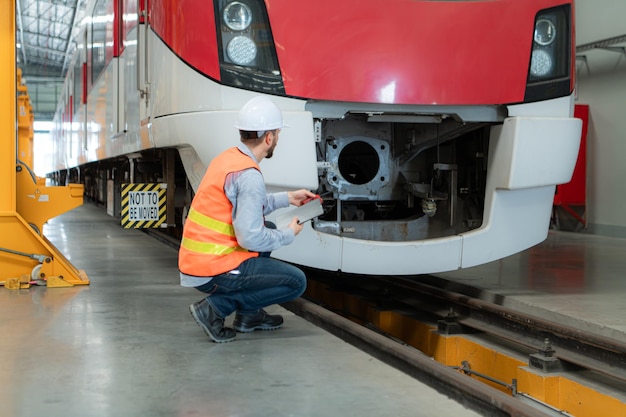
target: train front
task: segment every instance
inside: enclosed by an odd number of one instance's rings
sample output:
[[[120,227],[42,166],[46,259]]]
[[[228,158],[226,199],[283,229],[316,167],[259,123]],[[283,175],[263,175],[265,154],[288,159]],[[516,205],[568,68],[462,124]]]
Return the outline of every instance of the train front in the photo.
[[[560,0],[438,1],[333,1],[295,2],[290,0],[242,1],[221,1],[216,9],[217,39],[220,57],[220,83],[244,91],[241,101],[251,92],[269,94],[285,111],[288,127],[273,159],[262,166],[269,189],[284,187],[285,179],[303,172],[316,172],[325,213],[306,227],[293,244],[272,254],[279,259],[323,269],[366,274],[416,274],[453,270],[485,263],[516,253],[546,239],[556,184],[568,182],[577,158],[581,123],[572,117],[574,80],[573,2]]]

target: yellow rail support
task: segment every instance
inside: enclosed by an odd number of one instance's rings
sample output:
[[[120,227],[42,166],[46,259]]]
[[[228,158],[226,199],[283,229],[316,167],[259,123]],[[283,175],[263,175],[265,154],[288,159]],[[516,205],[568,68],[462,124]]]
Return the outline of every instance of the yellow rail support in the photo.
[[[23,83],[22,76],[22,71],[19,67],[17,70],[17,111],[18,133],[18,159],[30,167],[34,167],[34,116],[30,99],[28,92],[28,87]]]
[[[11,0],[0,0],[0,10],[9,11],[0,14],[0,56],[5,57],[0,62],[0,147],[0,199],[0,283],[7,288],[27,288],[32,280],[45,282],[50,287],[84,285],[90,283],[84,271],[79,271],[41,234],[46,220],[82,204],[82,185],[74,185],[70,187],[45,187],[43,180],[36,177],[28,164],[32,164],[32,112],[29,100],[24,98],[25,90],[20,81],[16,83],[15,51],[15,2]],[[16,141],[16,84],[19,97],[21,116],[19,120],[25,161],[19,162]]]
[[[516,351],[498,346],[493,340],[489,341],[472,334],[450,335],[440,334],[436,323],[432,323],[399,311],[381,309],[366,298],[354,296],[330,289],[324,283],[309,281],[305,295],[311,298],[355,322],[369,325],[394,338],[412,346],[437,362],[455,369],[471,378],[478,380],[496,390],[512,395],[515,388],[515,397],[522,397],[540,409],[548,410],[551,406],[554,415],[585,417],[608,416],[626,416],[626,403],[623,392],[618,385],[611,386],[611,380],[597,377],[590,373],[564,371],[560,372],[545,373],[528,365],[528,357]]]

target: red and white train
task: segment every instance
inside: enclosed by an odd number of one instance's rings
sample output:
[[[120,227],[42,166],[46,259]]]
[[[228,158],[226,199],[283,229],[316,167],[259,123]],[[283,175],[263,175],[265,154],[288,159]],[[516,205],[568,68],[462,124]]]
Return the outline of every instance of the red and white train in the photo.
[[[168,182],[170,226],[180,225],[186,208],[211,158],[239,141],[234,125],[240,107],[254,95],[269,95],[283,111],[287,124],[274,157],[261,163],[268,190],[307,188],[323,196],[325,213],[307,225],[294,243],[275,252],[272,256],[299,264],[332,271],[366,274],[422,274],[466,268],[506,257],[543,241],[547,234],[556,184],[569,182],[577,157],[582,122],[573,117],[575,77],[574,0],[484,0],[464,1],[388,0],[300,1],[286,0],[96,0],[89,3],[81,37],[68,76],[55,124],[55,161],[50,175],[60,181],[85,182],[87,197],[104,202],[108,193],[119,215],[119,185],[126,182]]]

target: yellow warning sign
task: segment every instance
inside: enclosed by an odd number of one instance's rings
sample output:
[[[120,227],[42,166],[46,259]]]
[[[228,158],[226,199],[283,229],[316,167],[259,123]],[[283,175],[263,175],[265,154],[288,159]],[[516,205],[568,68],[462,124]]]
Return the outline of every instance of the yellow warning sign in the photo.
[[[166,218],[166,194],[167,184],[161,183],[136,183],[132,184],[122,184],[121,200],[121,223],[124,228],[150,228],[167,227]]]

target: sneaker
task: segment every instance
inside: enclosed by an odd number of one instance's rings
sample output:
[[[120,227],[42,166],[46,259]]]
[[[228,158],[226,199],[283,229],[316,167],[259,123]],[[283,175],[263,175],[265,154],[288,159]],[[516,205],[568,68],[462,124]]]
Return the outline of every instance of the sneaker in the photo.
[[[235,340],[236,332],[232,329],[224,326],[224,318],[219,317],[207,300],[203,299],[202,301],[190,305],[189,308],[191,314],[195,321],[214,342],[219,343],[229,342]]]
[[[251,332],[255,330],[274,330],[282,327],[283,323],[283,317],[279,315],[270,315],[262,309],[255,315],[244,315],[237,313],[233,324],[236,331],[241,332]]]

